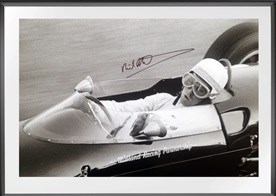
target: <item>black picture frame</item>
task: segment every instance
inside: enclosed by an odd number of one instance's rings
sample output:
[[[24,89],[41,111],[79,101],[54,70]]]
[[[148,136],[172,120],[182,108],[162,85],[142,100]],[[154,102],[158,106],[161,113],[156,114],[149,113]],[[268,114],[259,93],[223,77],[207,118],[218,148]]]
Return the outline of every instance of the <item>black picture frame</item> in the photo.
[[[272,12],[271,19],[271,24],[272,34],[271,32],[272,47],[271,52],[272,56],[271,63],[272,61],[271,74],[272,81],[271,88],[271,96],[272,103],[271,114],[271,128],[272,126],[271,134],[272,138],[271,139],[271,161],[272,159],[271,166],[272,166],[271,171],[271,193],[265,194],[255,194],[258,195],[275,195],[275,82],[276,84],[275,77],[275,32],[275,1],[255,1],[257,0],[249,1],[251,0],[243,1],[235,1],[230,3],[222,1],[210,1],[206,2],[201,0],[191,1],[181,1],[175,0],[171,2],[157,2],[151,1],[147,2],[141,1],[132,2],[128,1],[119,1],[115,2],[105,1],[90,1],[86,0],[76,1],[68,1],[64,0],[58,1],[51,1],[53,0],[45,1],[41,0],[37,1],[27,1],[11,0],[7,2],[3,0],[0,5],[0,73],[1,102],[0,103],[1,118],[0,121],[1,130],[0,134],[1,138],[0,145],[1,143],[1,168],[0,172],[1,178],[0,191],[1,189],[1,195],[10,195],[5,193],[5,175],[8,175],[8,171],[5,171],[5,110],[8,110],[10,108],[5,108],[5,60],[4,56],[5,50],[4,40],[5,38],[4,31],[5,7],[8,6],[74,6],[85,6],[89,5],[94,6],[102,5],[117,6],[117,5],[124,6],[135,5],[150,6],[152,5],[157,6],[178,6],[182,5],[195,6],[250,6],[254,5],[259,6],[266,6],[270,7]],[[183,194],[186,195],[203,195],[201,194]],[[244,195],[242,194],[227,194],[230,195]],[[202,194],[205,195],[217,195],[215,194]],[[68,195],[66,194],[55,194],[58,195]],[[177,195],[183,195],[182,193]],[[86,195],[91,195],[89,194],[83,194]],[[217,194],[220,195],[225,195],[223,194]]]

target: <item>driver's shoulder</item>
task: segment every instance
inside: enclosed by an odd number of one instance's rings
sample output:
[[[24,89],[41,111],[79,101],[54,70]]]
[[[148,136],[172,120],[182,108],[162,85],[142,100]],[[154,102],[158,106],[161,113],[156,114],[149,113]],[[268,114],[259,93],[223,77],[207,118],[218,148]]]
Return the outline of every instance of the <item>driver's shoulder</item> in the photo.
[[[150,96],[153,97],[157,99],[167,99],[168,98],[169,99],[174,97],[170,94],[168,93],[157,93],[153,95]]]
[[[148,96],[145,99],[145,101],[151,103],[155,104],[159,103],[166,102],[169,100],[173,99],[173,96],[167,93],[156,93],[156,94]]]

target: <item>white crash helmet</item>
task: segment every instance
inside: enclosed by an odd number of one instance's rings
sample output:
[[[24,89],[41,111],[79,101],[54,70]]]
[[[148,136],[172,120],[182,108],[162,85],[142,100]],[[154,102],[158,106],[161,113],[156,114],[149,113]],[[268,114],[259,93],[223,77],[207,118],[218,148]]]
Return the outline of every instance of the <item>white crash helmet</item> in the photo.
[[[214,59],[208,58],[206,58],[197,63],[191,70],[190,72],[192,71],[202,78],[206,82],[212,87],[212,89],[210,93],[213,95],[217,95],[218,94],[223,90],[226,85],[228,81],[228,74],[226,68],[218,61]],[[214,98],[212,95],[210,98]]]

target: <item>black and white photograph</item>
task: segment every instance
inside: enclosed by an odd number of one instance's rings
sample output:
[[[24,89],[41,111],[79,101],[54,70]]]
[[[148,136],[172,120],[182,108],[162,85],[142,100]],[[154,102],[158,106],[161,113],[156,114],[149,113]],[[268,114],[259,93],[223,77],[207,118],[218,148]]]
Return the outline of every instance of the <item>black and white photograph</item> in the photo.
[[[13,7],[7,8],[5,23],[7,50],[6,61],[10,66],[5,66],[6,105],[11,105],[13,109],[6,109],[5,156],[7,190],[11,193],[162,193],[170,192],[177,193],[246,193],[250,192],[261,193],[270,189],[271,157],[271,55],[268,7],[126,7],[72,7],[27,7],[23,9]],[[237,186],[231,190],[227,188],[235,181]],[[8,174],[7,169],[13,167],[17,169]],[[214,180],[215,185],[205,183]],[[10,184],[15,181],[15,190]]]
[[[145,19],[137,20],[128,19],[69,20],[21,19],[20,24],[20,150],[20,176],[196,176],[258,176],[258,20],[195,20],[191,19],[173,20],[160,19],[156,20]]]

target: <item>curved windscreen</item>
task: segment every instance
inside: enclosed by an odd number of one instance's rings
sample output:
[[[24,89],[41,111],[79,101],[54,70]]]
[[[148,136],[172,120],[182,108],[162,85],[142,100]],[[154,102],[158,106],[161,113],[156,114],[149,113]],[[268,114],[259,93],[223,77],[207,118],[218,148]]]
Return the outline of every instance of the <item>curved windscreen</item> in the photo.
[[[36,138],[42,140],[59,143],[96,143],[100,141],[102,142],[111,138],[108,130],[107,130],[109,121],[106,116],[102,115],[100,120],[98,115],[99,108],[96,108],[96,104],[93,104],[80,93],[74,93],[73,95],[59,104],[53,107],[36,117],[30,120],[24,125],[23,130],[28,135]]]

